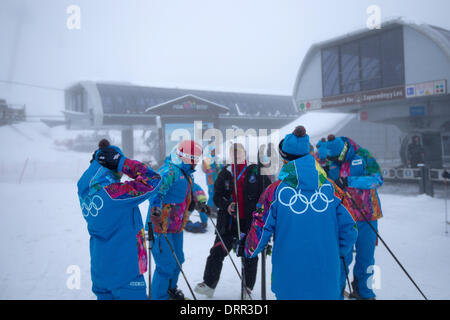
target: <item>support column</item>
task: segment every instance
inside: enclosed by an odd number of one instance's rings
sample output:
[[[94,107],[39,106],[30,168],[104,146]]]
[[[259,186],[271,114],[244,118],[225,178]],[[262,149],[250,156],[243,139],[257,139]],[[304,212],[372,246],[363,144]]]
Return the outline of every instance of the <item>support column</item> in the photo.
[[[133,158],[134,156],[134,148],[133,129],[131,128],[127,129],[123,129],[121,132],[121,137],[122,151],[124,152],[125,156],[129,158]]]

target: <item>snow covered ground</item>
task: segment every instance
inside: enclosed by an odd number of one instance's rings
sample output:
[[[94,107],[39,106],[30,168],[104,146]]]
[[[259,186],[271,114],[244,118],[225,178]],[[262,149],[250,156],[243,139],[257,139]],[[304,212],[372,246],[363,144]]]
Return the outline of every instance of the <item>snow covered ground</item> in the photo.
[[[0,299],[93,299],[90,276],[89,237],[79,206],[76,190],[76,181],[88,164],[91,156],[87,153],[77,153],[58,150],[53,145],[53,139],[75,134],[61,128],[49,129],[37,123],[18,125],[14,128],[0,127],[0,148],[3,154],[0,163],[0,201],[2,205],[0,229]],[[382,188],[380,195],[384,216],[379,225],[381,235],[429,299],[450,299],[450,236],[445,235],[445,200],[421,196],[408,196],[384,193]],[[421,299],[420,295],[381,243],[375,253],[380,287],[376,291],[379,299]],[[185,233],[185,257],[184,270],[192,286],[201,281],[207,256],[214,237],[213,228],[210,222],[206,234],[195,234]],[[240,282],[232,265],[227,257],[214,299],[236,300],[240,298]],[[66,284],[78,267],[80,271],[80,289],[71,289]],[[257,283],[254,289],[254,299],[260,299],[260,267]],[[189,298],[189,289],[180,275],[179,286]],[[195,177],[201,185],[205,187],[205,178],[200,172]],[[148,203],[143,203],[140,208],[144,219],[147,212]],[[267,283],[270,284],[270,274],[271,266],[269,257],[267,268]],[[29,158],[21,183],[18,182],[27,158]],[[274,295],[268,289],[268,297],[274,300]],[[233,258],[240,267],[240,262],[233,253]],[[194,215],[193,220],[200,219]],[[198,295],[199,299],[206,298]]]

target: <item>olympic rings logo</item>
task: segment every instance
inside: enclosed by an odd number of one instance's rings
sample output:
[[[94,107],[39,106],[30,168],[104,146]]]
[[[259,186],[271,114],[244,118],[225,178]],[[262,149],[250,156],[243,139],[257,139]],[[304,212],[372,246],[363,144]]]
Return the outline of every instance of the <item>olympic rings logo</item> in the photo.
[[[86,199],[82,201],[81,206],[83,214],[86,218],[89,214],[94,217],[96,217],[101,209],[102,209],[104,204],[103,200],[100,196],[96,195],[91,199],[89,197],[85,198]],[[86,203],[89,202],[88,204]]]
[[[311,206],[311,209],[318,213],[324,213],[328,208],[329,204],[335,200],[333,199],[329,200],[325,193],[321,192],[323,187],[329,187],[332,189],[331,185],[325,183],[320,189],[315,191],[311,198],[309,199],[301,193],[301,190],[296,191],[294,188],[287,186],[283,188],[279,191],[278,198],[281,204],[287,207],[289,207],[292,212],[299,215],[304,214]],[[288,203],[284,202],[281,193],[286,190],[294,192],[290,199]],[[298,201],[299,201],[305,206],[304,209],[299,211],[294,208]],[[316,202],[323,202],[323,208],[317,208]]]

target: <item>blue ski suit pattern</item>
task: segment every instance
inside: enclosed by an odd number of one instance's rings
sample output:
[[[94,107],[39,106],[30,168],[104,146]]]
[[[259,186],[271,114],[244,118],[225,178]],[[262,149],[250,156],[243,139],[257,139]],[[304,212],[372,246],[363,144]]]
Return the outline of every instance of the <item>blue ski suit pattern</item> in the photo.
[[[189,215],[187,210],[181,209],[190,204],[190,196],[200,187],[193,182],[193,173],[196,172],[189,167],[191,166],[172,160],[176,159],[173,155],[169,155],[166,159],[164,164],[158,171],[162,178],[161,184],[154,197],[151,198],[147,218],[147,222],[150,220],[151,208],[157,206],[163,209],[163,213],[168,210],[168,207],[180,208],[180,210],[173,212],[167,216],[163,215],[163,224],[167,225],[167,231],[166,235],[180,263],[183,264],[184,260],[183,243],[183,229]],[[169,296],[167,290],[176,288],[180,270],[163,234],[154,227],[154,242],[152,248],[152,254],[155,260],[156,268],[152,280],[151,290],[152,300],[168,300]],[[185,175],[189,177],[193,184],[193,193],[191,193],[191,184],[186,179]],[[172,218],[174,214],[178,216],[176,221]],[[148,223],[146,227],[148,230]]]
[[[260,198],[247,239],[244,252],[246,257],[256,257],[258,253],[264,249],[273,234],[274,240],[272,259],[272,290],[279,300],[338,300],[341,294],[340,275],[340,257],[348,254],[352,249],[357,237],[357,230],[353,218],[335,194],[333,185],[327,180],[325,175],[319,173],[319,166],[310,154],[285,165],[280,173],[279,180],[267,188]]]
[[[120,177],[115,173],[103,167],[95,160],[91,164],[77,183],[80,203],[90,236],[91,274],[93,284],[92,289],[99,299],[146,299],[146,285],[142,274],[147,263],[146,253],[143,249],[142,242],[143,226],[141,214],[138,205],[149,198],[160,183],[160,177],[148,166],[139,162],[122,157],[117,171],[124,172],[135,181],[120,183]]]

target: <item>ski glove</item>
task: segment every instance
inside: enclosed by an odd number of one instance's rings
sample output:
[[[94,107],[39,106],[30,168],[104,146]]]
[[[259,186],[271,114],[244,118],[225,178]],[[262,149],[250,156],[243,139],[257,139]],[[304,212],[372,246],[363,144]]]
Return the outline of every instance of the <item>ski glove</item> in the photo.
[[[153,224],[159,226],[161,225],[162,221],[161,217],[162,211],[160,207],[152,207],[151,210],[150,220],[152,223]]]
[[[211,209],[205,204],[207,203],[202,202],[198,202],[196,203],[196,207],[195,209],[206,214],[208,216],[212,215],[211,214]]]
[[[348,178],[346,177],[341,177],[335,181],[336,185],[340,188],[343,189],[346,187],[348,187]]]
[[[100,149],[99,153],[98,154],[98,162],[103,166],[113,171],[117,171],[118,166],[121,158],[122,156],[119,152],[112,148],[107,147],[107,148]]]

